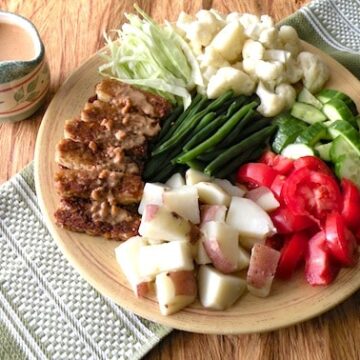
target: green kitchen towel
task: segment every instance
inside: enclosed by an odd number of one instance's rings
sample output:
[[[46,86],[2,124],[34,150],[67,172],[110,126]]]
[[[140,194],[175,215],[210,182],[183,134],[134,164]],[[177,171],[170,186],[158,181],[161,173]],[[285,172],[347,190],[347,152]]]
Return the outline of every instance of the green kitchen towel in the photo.
[[[63,256],[50,235],[43,221],[34,191],[33,170],[32,164],[0,187],[0,360],[29,359],[77,359],[81,360],[96,359],[139,359],[172,330],[140,318],[120,308],[110,300],[96,292],[71,266]],[[292,25],[297,29],[301,38],[320,48],[348,67],[356,76],[360,77],[359,57],[360,53],[360,0],[319,0],[311,3],[282,22]]]
[[[312,2],[298,11],[294,14],[280,22],[280,24],[287,24],[296,28],[300,38],[316,46],[331,56],[350,70],[356,77],[360,79],[360,0],[320,0]]]
[[[122,309],[107,298],[101,295],[95,290],[75,271],[62,254],[46,228],[35,195],[32,164],[0,187],[0,359],[62,359],[66,360],[79,359],[139,359],[172,330],[139,317]]]

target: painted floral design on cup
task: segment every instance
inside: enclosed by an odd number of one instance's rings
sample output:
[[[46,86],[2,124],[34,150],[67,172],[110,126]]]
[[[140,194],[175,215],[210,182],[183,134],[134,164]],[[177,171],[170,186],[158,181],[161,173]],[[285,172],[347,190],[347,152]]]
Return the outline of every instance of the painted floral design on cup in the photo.
[[[32,23],[26,19],[18,15],[0,11],[0,25],[3,21],[8,24],[13,24],[23,28],[30,36],[35,48],[35,56],[29,60],[24,60],[0,61],[0,121],[18,121],[27,118],[38,109],[43,102],[49,87],[50,77],[48,65],[45,58],[45,53],[43,44],[36,29]]]

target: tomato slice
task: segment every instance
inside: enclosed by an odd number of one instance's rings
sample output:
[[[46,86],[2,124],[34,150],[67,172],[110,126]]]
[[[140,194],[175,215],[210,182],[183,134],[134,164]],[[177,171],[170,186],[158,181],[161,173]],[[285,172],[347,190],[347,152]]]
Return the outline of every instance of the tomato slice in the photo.
[[[332,258],[328,249],[327,244],[325,233],[324,231],[320,231],[309,240],[308,247],[308,251],[306,256],[305,271],[305,276],[308,283],[312,285],[326,285],[332,282],[335,278],[340,268],[339,264],[336,263]]]
[[[278,278],[285,279],[289,279],[292,275],[295,270],[300,263],[305,257],[306,252],[309,238],[305,232],[298,232],[293,234],[290,238],[285,241],[284,245],[281,250],[280,260],[278,265],[276,274]]]
[[[347,226],[356,233],[360,230],[360,193],[357,187],[354,183],[349,180],[344,178],[341,182],[341,184],[343,195],[343,199],[342,210],[341,214],[345,221]]]
[[[320,224],[325,220],[327,215],[331,212],[340,210],[341,204],[341,196],[339,188],[334,178],[324,173],[312,171],[304,167],[293,171],[284,183],[281,194],[286,205],[296,214],[305,215],[309,216]]]
[[[282,188],[284,183],[286,179],[286,176],[284,175],[279,174],[277,175],[276,175],[270,187],[270,189],[274,194],[277,198],[277,199],[281,201],[282,200],[281,195]]]
[[[279,234],[289,234],[313,227],[316,225],[313,220],[309,217],[305,215],[298,215],[293,213],[288,207],[284,206],[280,206],[279,208],[274,211],[270,214],[272,221]]]
[[[326,221],[325,229],[326,241],[329,249],[331,253],[339,262],[345,266],[354,266],[357,262],[359,253],[358,255],[357,243],[355,238],[351,231],[346,228],[345,222],[342,216],[338,213],[333,213],[328,215]]]
[[[306,156],[298,158],[294,161],[293,165],[295,169],[308,168],[306,169],[310,170],[323,173],[328,175],[333,176],[333,174],[330,168],[320,159],[314,156]]]
[[[260,163],[263,163],[273,168],[274,170],[283,175],[287,175],[291,173],[294,168],[293,164],[293,160],[285,157],[281,155],[278,155],[270,151],[266,151],[259,160]]]
[[[277,174],[277,172],[267,165],[263,163],[247,163],[239,168],[236,177],[237,182],[249,184],[252,186],[263,186],[270,187],[274,179]]]

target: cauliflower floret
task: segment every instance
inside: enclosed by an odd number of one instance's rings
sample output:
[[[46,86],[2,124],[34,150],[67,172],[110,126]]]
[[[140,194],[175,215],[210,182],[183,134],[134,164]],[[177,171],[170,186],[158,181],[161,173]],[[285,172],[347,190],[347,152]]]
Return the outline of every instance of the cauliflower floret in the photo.
[[[275,80],[279,78],[283,75],[284,71],[284,66],[281,62],[277,61],[270,62],[261,60],[258,60],[256,64],[255,70],[256,76],[260,79],[264,81],[271,81]]]
[[[182,31],[182,34],[185,34],[186,32],[187,27],[194,21],[194,18],[190,15],[182,11],[181,11],[179,15],[176,23],[176,27]]]
[[[239,62],[232,64],[232,67],[239,70],[243,71],[244,69],[243,70],[243,66],[242,62],[239,61]]]
[[[242,63],[243,71],[247,73],[254,81],[257,81],[258,78],[256,74],[256,68],[258,60],[256,60],[249,58],[245,58]]]
[[[264,52],[264,60],[271,61],[278,61],[284,64],[286,64],[289,60],[291,56],[291,53],[287,51],[283,50],[275,49],[269,49]]]
[[[290,109],[293,105],[295,101],[296,97],[296,92],[293,86],[290,85],[286,83],[282,83],[275,87],[275,93],[280,96],[284,98],[285,104],[285,109]]]
[[[211,46],[215,49],[222,55],[224,59],[230,62],[233,62],[239,59],[241,54],[242,48],[245,40],[244,29],[240,23],[236,22],[232,22],[227,24],[223,29],[219,31],[212,41]]]
[[[199,11],[198,11],[196,15],[195,15],[199,22],[203,24],[209,24],[212,28],[212,34],[213,36],[225,25],[223,21],[218,18],[214,12],[207,10],[201,10]]]
[[[213,37],[213,32],[212,25],[208,23],[202,23],[198,21],[193,21],[193,22],[189,24],[186,28],[186,35],[190,42],[195,44],[197,45],[206,46],[212,41]]]
[[[253,40],[249,39],[245,41],[242,51],[242,55],[244,59],[247,58],[256,59],[261,60],[259,59],[263,59],[265,49],[261,43]]]
[[[299,64],[302,69],[303,73],[303,84],[311,93],[315,93],[319,91],[324,85],[330,76],[330,72],[326,64],[316,55],[309,52],[301,52],[298,56],[297,61],[298,59]]]
[[[225,66],[229,66],[229,62],[226,61],[223,57],[214,47],[210,46],[208,46],[207,48],[206,46],[204,53],[197,57],[200,63],[200,67],[206,67],[211,66],[219,68]]]
[[[299,64],[295,59],[291,58],[285,63],[284,81],[288,82],[291,84],[297,83],[296,82],[300,81],[303,76],[303,71]]]
[[[245,29],[246,29],[251,26],[253,26],[258,23],[260,22],[260,21],[259,17],[253,14],[245,13],[241,14],[238,15],[240,15],[238,19],[244,28]],[[228,15],[227,20],[231,15],[232,14]]]
[[[268,48],[273,48],[276,42],[278,32],[276,28],[274,27],[268,27],[270,28],[265,28],[260,34],[258,40]]]
[[[225,26],[226,20],[226,16],[218,11],[214,9],[210,9],[209,11],[221,22],[223,26]]]
[[[270,27],[274,27],[274,20],[268,15],[261,15],[260,20],[265,26]]]
[[[249,95],[253,93],[256,84],[247,74],[240,70],[236,69],[232,67],[224,67],[219,69],[215,75],[211,77],[208,86],[207,91],[207,95],[209,99],[216,98],[231,88],[237,95],[245,94],[243,95]]]
[[[242,14],[238,12],[232,12],[227,15],[225,21],[226,19],[226,23],[236,22],[240,22],[240,20],[242,16]]]
[[[278,39],[283,49],[284,49],[290,52],[294,57],[298,55],[301,50],[301,45],[300,40],[296,31],[293,27],[286,25],[284,25],[280,27],[278,34]]]
[[[202,68],[202,74],[205,86],[206,85],[207,85],[210,79],[210,78],[214,76],[218,70],[218,67],[210,66],[206,66],[208,67]]]
[[[261,102],[257,109],[263,116],[267,117],[271,117],[276,115],[283,111],[285,107],[286,103],[285,98],[282,96],[273,92],[268,88],[266,86],[262,81],[260,81],[257,88],[256,93],[259,97]]]

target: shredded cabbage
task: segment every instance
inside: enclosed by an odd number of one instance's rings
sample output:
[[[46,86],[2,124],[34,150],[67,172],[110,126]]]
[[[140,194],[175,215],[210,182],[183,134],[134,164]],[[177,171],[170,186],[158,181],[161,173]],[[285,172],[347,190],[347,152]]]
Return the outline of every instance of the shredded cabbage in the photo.
[[[116,30],[117,39],[111,40],[108,35],[104,34],[107,45],[107,51],[101,55],[108,61],[99,67],[100,74],[119,80],[126,83],[135,85],[160,95],[173,103],[182,103],[186,109],[191,101],[190,91],[197,85],[203,86],[203,81],[199,65],[190,47],[184,39],[178,34],[173,26],[167,22],[161,27],[135,4],[135,8],[142,17],[132,14],[125,14],[129,22],[124,24],[120,30]]]

